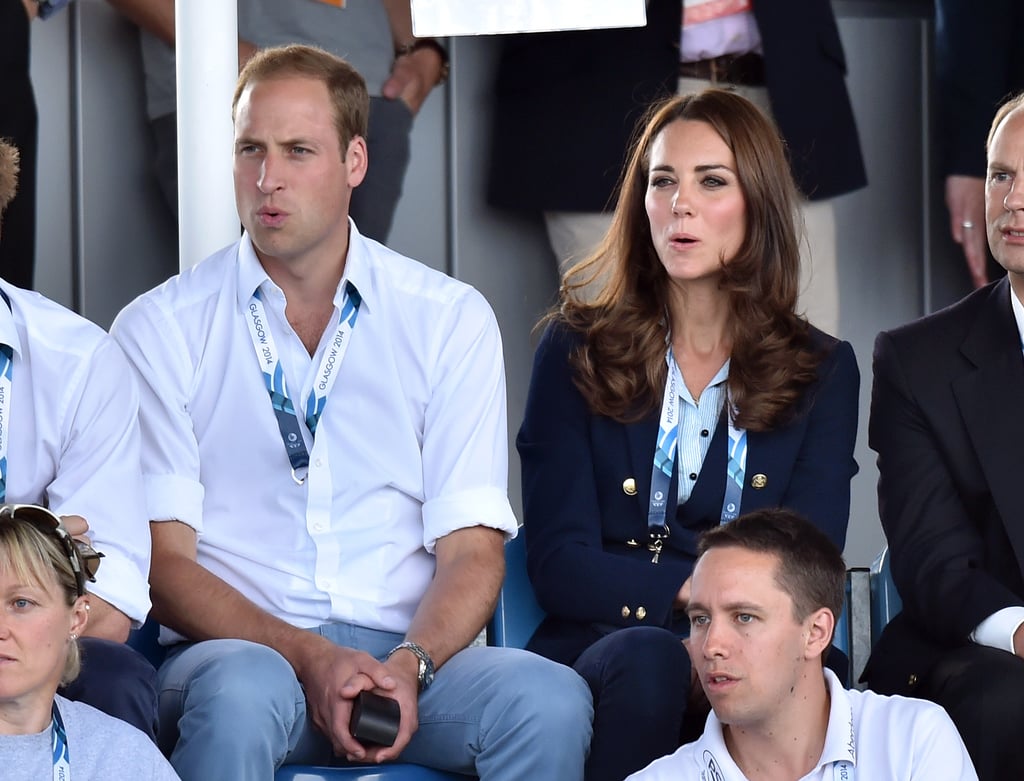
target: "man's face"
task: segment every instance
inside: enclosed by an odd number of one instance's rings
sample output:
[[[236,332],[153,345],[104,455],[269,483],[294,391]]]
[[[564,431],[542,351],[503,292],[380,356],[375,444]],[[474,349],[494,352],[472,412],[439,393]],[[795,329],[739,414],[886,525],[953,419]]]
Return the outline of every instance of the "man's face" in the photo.
[[[1009,114],[1001,123],[993,136],[988,155],[988,166],[985,190],[987,234],[990,248],[995,259],[1008,271],[1016,290],[1024,280],[1024,110],[1018,109]]]
[[[778,586],[774,577],[779,559],[773,554],[756,552],[736,547],[710,549],[699,559],[692,576],[692,593],[687,611],[691,621],[690,654],[708,699],[720,721],[730,726],[755,729],[764,728],[792,709],[800,709],[803,696],[800,679],[815,674],[821,681],[820,655],[829,639],[822,641],[813,627],[813,616],[802,622],[795,619],[792,598]]]
[[[263,263],[274,261],[293,268],[321,262],[336,262],[347,246],[348,226],[347,219],[351,190],[361,182],[366,170],[366,145],[362,138],[354,138],[343,155],[326,84],[318,80],[296,76],[257,82],[248,86],[240,97],[235,111],[234,176],[237,211]]]

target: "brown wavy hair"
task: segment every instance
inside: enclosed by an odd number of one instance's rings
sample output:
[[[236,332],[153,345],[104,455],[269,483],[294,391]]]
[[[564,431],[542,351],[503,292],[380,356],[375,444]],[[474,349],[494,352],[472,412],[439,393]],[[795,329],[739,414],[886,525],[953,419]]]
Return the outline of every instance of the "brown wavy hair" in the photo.
[[[576,374],[576,384],[593,412],[624,422],[634,422],[660,406],[667,371],[665,356],[670,327],[668,320],[669,278],[654,248],[645,203],[652,143],[665,126],[678,120],[705,121],[719,134],[735,156],[738,180],[746,203],[746,235],[735,257],[723,263],[720,286],[729,296],[732,349],[728,383],[737,426],[753,431],[769,430],[793,418],[802,390],[813,381],[823,353],[812,346],[807,321],[795,312],[799,281],[798,196],[781,139],[772,121],[748,100],[728,90],[710,89],[695,94],[673,97],[652,106],[637,127],[629,156],[619,182],[617,203],[608,233],[595,253],[570,270],[561,284],[558,308],[549,317],[584,335],[584,342],[571,358]],[[581,289],[596,280],[604,282],[592,301],[583,300]]]

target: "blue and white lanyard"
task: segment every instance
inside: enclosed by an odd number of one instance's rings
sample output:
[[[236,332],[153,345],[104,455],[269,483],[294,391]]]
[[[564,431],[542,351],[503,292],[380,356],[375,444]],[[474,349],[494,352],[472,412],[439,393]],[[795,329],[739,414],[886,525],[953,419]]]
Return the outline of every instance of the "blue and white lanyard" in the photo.
[[[309,456],[293,403],[288,393],[284,372],[268,323],[260,290],[256,289],[249,303],[247,322],[256,355],[261,367],[281,435],[291,466],[292,477],[299,486],[304,482],[308,472]],[[336,331],[321,360],[317,376],[306,402],[303,421],[314,439],[319,421],[349,345],[361,302],[361,298],[355,286],[347,281],[341,304],[341,313]]]
[[[71,776],[69,758],[69,751],[65,728],[55,700],[52,707],[51,742],[54,781],[70,781]]]
[[[679,390],[683,381],[670,347],[666,357],[668,370],[652,470],[651,489],[648,518],[650,542],[649,547],[654,554],[653,562],[657,564],[663,544],[669,535],[669,528],[666,522],[669,490],[678,444]],[[721,524],[735,519],[739,515],[745,474],[747,451],[746,431],[735,426],[732,413],[731,402],[727,398],[728,445],[727,476],[721,516]]]
[[[10,433],[10,402],[12,390],[13,358],[13,349],[10,345],[0,344],[0,503],[6,502],[6,491],[8,467],[8,452]],[[5,292],[0,291],[0,296],[10,310],[10,300]]]

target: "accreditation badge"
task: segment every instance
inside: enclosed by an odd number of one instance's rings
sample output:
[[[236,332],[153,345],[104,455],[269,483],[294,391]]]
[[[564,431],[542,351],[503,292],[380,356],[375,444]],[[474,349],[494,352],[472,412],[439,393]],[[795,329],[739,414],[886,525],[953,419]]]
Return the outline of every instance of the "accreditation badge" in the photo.
[[[683,16],[682,23],[685,27],[741,13],[747,13],[752,11],[752,0],[683,0]]]

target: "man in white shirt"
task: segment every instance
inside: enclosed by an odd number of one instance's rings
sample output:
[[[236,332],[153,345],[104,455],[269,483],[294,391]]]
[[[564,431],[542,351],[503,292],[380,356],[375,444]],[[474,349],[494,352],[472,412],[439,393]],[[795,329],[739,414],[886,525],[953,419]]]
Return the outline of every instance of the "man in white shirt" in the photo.
[[[240,75],[233,106],[236,203],[246,232],[242,239],[131,303],[112,328],[136,369],[142,391],[143,464],[154,544],[153,599],[167,642],[176,642],[161,669],[161,742],[182,779],[268,779],[279,765],[329,761],[333,755],[364,761],[402,760],[497,780],[580,778],[589,741],[592,706],[589,690],[573,671],[517,649],[468,648],[493,611],[503,573],[503,541],[517,530],[506,493],[507,455],[504,378],[499,331],[489,306],[475,290],[362,237],[348,215],[349,198],[366,173],[367,91],[362,77],[343,60],[308,46],[265,49],[253,57]],[[348,729],[354,698],[365,689],[399,700],[402,721],[393,747],[357,740]]]
[[[138,392],[125,358],[112,338],[94,324],[39,295],[0,280],[0,502],[42,504],[62,516],[74,534],[88,534],[92,545],[105,556],[96,581],[89,584],[90,614],[86,635],[80,641],[84,665],[79,679],[60,691],[63,696],[87,703],[128,722],[155,739],[156,675],[152,665],[124,643],[132,627],[144,622],[150,607],[148,583],[150,548],[139,459]],[[17,189],[18,150],[0,140],[0,214]]]
[[[817,781],[860,778],[875,781],[908,781],[912,779],[977,779],[971,761],[950,719],[940,707],[924,701],[845,690],[837,677],[822,665],[844,597],[845,567],[841,554],[824,534],[789,510],[757,510],[703,534],[687,609],[692,628],[688,646],[697,676],[712,706],[702,737],[629,777],[629,781],[665,781],[681,779],[708,781]]]

